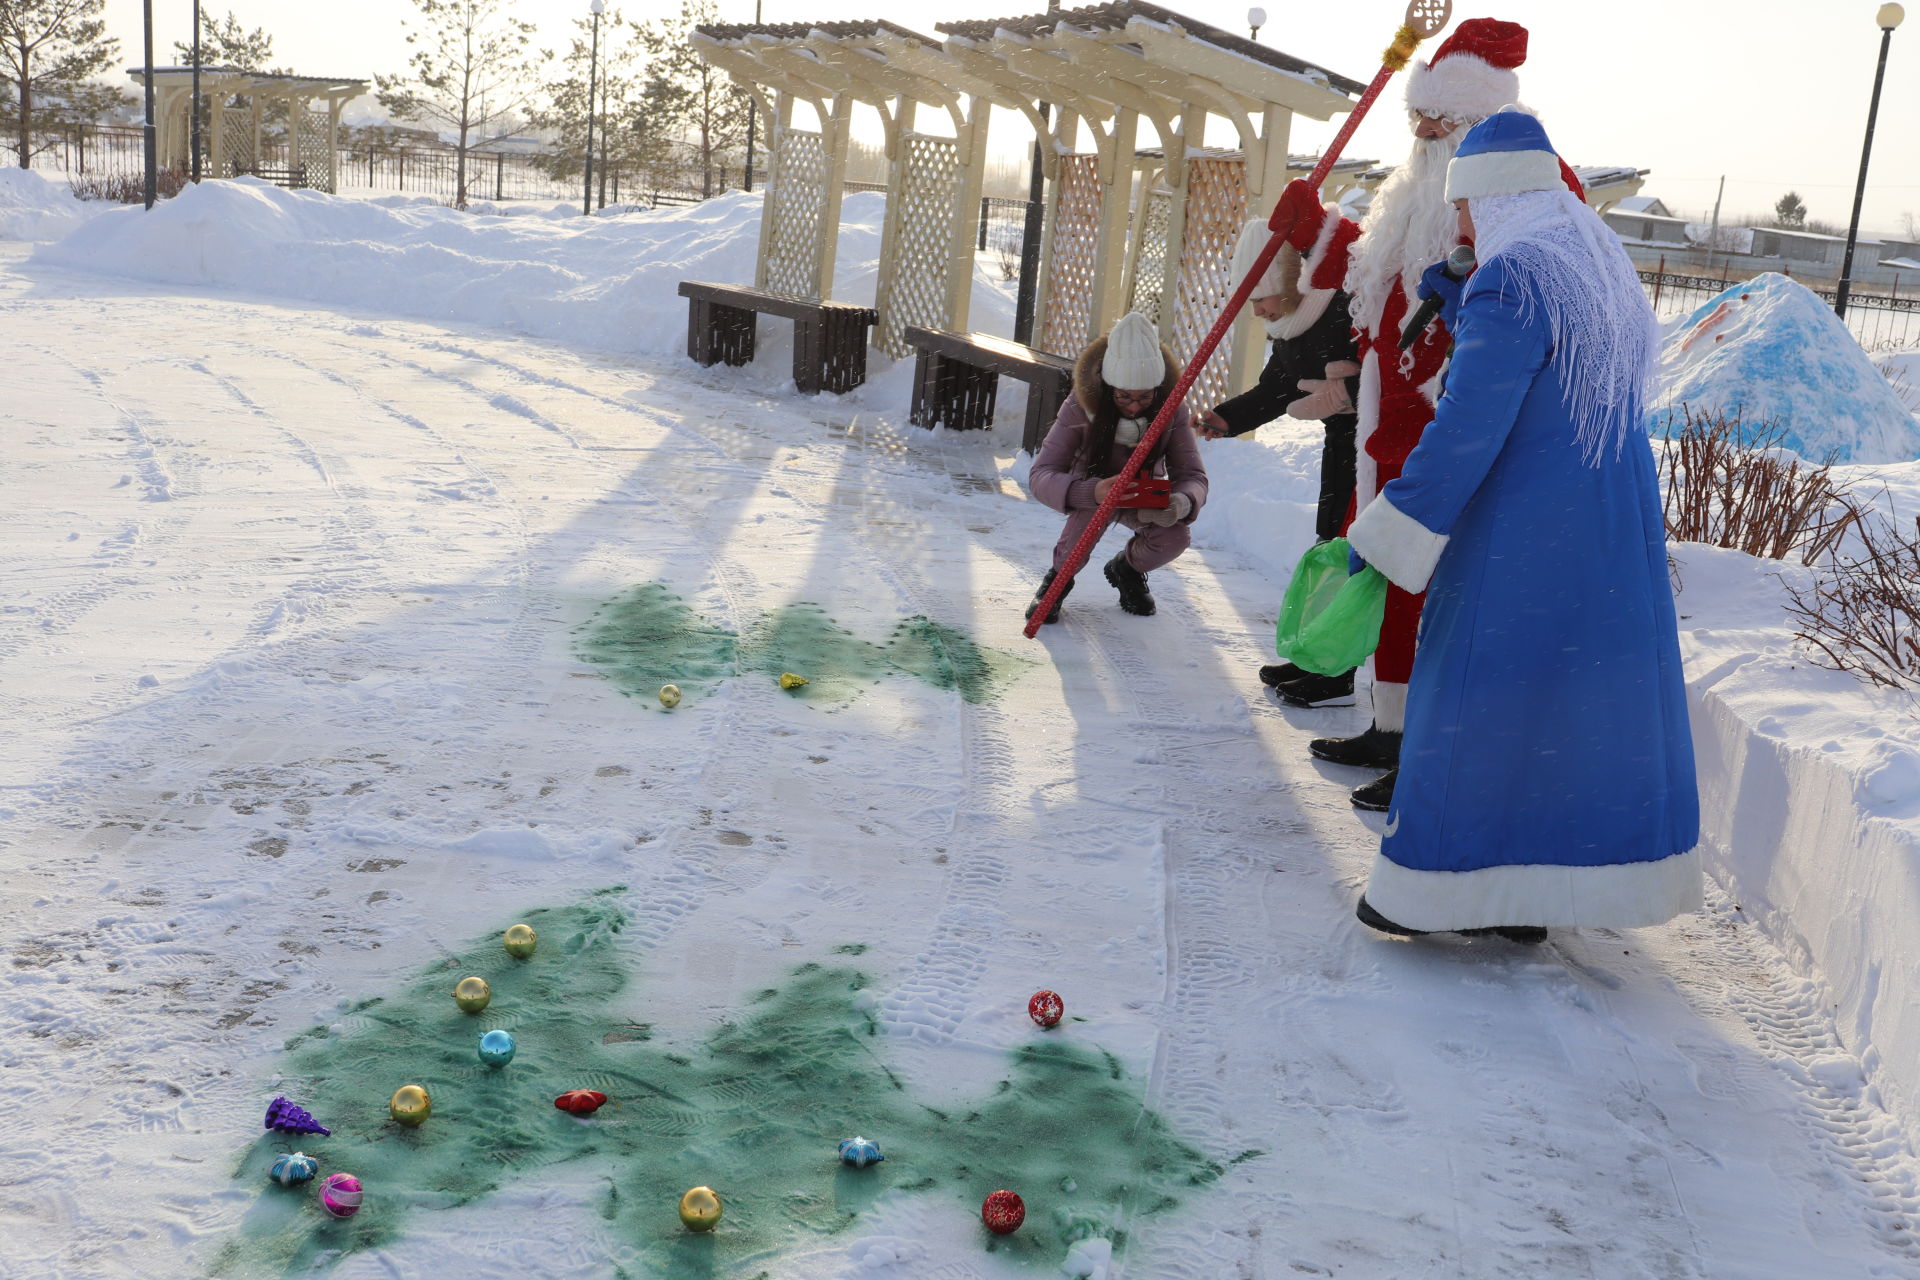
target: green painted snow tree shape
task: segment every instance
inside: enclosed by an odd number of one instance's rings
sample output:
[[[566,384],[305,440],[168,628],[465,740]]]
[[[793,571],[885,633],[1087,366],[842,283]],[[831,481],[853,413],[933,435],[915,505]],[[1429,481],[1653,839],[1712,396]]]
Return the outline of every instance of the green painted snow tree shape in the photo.
[[[1009,1186],[1028,1200],[1028,1224],[1014,1237],[979,1236],[1011,1261],[1057,1265],[1076,1241],[1102,1235],[1124,1249],[1128,1232],[1220,1176],[1222,1168],[1170,1133],[1115,1057],[1058,1033],[1040,1033],[1010,1056],[1004,1075],[985,1096],[957,1108],[920,1102],[887,1064],[864,975],[848,964],[865,946],[840,946],[834,964],[803,963],[694,1045],[666,1045],[647,1026],[644,991],[630,984],[619,938],[626,921],[617,886],[573,906],[534,911],[523,918],[540,932],[539,951],[525,962],[508,958],[495,931],[421,972],[398,993],[359,1002],[336,1023],[292,1038],[281,1089],[333,1129],[333,1137],[293,1139],[266,1133],[242,1154],[233,1177],[259,1196],[216,1266],[217,1275],[300,1274],[400,1238],[415,1215],[482,1201],[509,1184],[524,1191],[557,1166],[575,1164],[601,1175],[593,1206],[628,1250],[608,1262],[608,1273],[625,1277],[773,1276],[762,1263],[790,1247],[846,1230],[882,1194],[940,1196],[956,1215],[974,1215],[987,1192]],[[366,1186],[366,1204],[355,1218],[335,1222],[320,1209],[313,1188],[281,1189],[266,1177],[275,1154],[297,1145],[320,1160],[322,1173],[353,1172]],[[679,1194],[700,1183],[715,1187],[727,1205],[723,1225],[710,1236],[686,1232],[675,1214]],[[433,1117],[416,1129],[389,1120],[386,1099],[402,1083],[425,1085],[433,1098]],[[449,995],[454,982],[471,972],[489,979],[493,1005],[477,1017],[459,1012]],[[482,1029],[512,1030],[519,1053],[504,1069],[481,1066],[474,1048]],[[840,1165],[835,1144],[857,1133],[879,1141],[888,1159],[863,1171]],[[557,1111],[551,1099],[570,1087],[602,1090],[612,1101],[588,1119]]]
[[[741,635],[703,619],[662,583],[644,583],[603,604],[579,633],[576,647],[585,662],[606,667],[609,679],[625,694],[652,700],[662,684],[677,684],[690,702],[728,677],[756,673],[776,680],[784,671],[804,676],[810,681],[796,696],[823,702],[848,702],[864,687],[891,676],[909,676],[935,688],[955,690],[970,703],[987,702],[1026,660],[980,647],[961,632],[919,616],[902,620],[883,643],[865,641],[834,621],[819,606],[798,602],[755,617]]]

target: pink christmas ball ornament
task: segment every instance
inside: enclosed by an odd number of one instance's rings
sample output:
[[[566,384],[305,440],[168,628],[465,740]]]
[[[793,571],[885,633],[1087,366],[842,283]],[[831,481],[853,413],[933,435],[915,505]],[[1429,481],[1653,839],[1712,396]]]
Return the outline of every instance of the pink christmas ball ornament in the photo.
[[[337,1219],[350,1218],[359,1212],[363,1199],[363,1187],[356,1176],[345,1173],[335,1173],[327,1176],[323,1181],[319,1190],[319,1198],[322,1208],[331,1216]]]

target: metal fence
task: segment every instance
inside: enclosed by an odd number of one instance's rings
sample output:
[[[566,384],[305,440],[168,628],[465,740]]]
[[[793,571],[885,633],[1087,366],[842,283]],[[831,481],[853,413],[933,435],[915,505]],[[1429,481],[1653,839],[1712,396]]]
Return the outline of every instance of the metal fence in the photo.
[[[1844,324],[1868,353],[1920,347],[1920,298],[1903,298],[1854,293],[1849,296]],[[1638,274],[1662,323],[1687,315],[1740,281],[1643,269]],[[1815,294],[1830,304],[1835,301],[1834,290],[1809,286]]]

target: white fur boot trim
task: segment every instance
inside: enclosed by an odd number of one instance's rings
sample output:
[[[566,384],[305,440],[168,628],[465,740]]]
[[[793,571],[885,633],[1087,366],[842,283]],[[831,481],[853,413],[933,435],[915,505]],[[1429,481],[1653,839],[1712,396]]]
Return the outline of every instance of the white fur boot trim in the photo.
[[[1408,685],[1401,683],[1385,683],[1376,681],[1372,686],[1373,720],[1374,726],[1383,731],[1403,733]]]

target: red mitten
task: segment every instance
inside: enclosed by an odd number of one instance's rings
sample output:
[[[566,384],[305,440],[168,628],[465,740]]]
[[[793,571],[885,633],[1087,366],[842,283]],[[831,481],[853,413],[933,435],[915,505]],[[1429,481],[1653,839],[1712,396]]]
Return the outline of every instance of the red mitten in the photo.
[[[1267,220],[1269,229],[1284,236],[1291,245],[1304,254],[1311,249],[1325,215],[1316,190],[1301,179],[1295,179],[1288,184]]]

